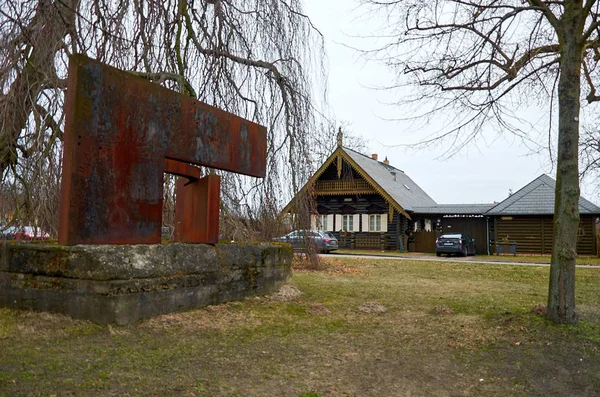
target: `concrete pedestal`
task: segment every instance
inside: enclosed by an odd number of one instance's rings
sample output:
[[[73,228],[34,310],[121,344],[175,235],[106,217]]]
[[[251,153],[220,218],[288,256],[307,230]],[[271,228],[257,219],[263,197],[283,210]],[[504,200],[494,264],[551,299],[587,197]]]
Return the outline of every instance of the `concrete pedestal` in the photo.
[[[292,254],[289,246],[269,244],[218,244],[214,246],[200,244],[63,246],[51,244],[9,243],[0,244],[0,306],[21,309],[63,313],[79,319],[84,319],[103,324],[112,323],[123,325],[157,315],[196,308],[228,301],[240,300],[246,297],[274,292],[291,277]]]

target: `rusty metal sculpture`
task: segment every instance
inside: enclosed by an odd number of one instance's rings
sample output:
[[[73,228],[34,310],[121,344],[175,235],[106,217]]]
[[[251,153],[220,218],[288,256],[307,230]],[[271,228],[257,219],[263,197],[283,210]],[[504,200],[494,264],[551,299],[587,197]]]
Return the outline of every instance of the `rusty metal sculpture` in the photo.
[[[200,170],[191,163],[264,178],[266,166],[266,128],[133,75],[80,55],[73,55],[70,60],[67,90],[63,169],[59,221],[59,243],[64,245],[87,244],[155,244],[161,241],[164,172],[182,176],[177,183],[176,224],[175,241],[214,244],[218,239],[220,196],[219,192],[220,178],[212,174],[200,179]]]

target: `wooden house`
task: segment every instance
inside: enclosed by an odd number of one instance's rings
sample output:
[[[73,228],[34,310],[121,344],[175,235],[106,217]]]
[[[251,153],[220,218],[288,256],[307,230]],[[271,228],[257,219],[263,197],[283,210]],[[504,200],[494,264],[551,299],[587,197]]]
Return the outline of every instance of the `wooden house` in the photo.
[[[334,232],[341,246],[351,248],[373,248],[389,250],[406,250],[407,231],[410,231],[413,208],[419,205],[438,205],[435,201],[402,171],[389,164],[387,160],[379,161],[376,154],[369,157],[339,145],[308,182],[304,189],[312,188],[316,204],[316,210],[311,222],[311,227]],[[283,213],[294,212],[295,198],[283,209]]]
[[[426,252],[435,252],[435,238],[444,232],[465,233],[476,239],[477,254],[489,254],[508,244],[520,253],[551,254],[555,180],[544,174],[499,203],[481,204],[438,204],[405,173],[391,165],[387,159],[379,161],[377,155],[366,156],[343,146],[338,139],[338,146],[312,177],[303,189],[310,189],[316,203],[311,219],[311,228],[334,232],[341,247],[361,249],[375,249]],[[596,229],[600,208],[582,197],[580,203],[581,223],[578,238],[578,254],[596,255]],[[283,209],[283,213],[295,213],[295,198]]]

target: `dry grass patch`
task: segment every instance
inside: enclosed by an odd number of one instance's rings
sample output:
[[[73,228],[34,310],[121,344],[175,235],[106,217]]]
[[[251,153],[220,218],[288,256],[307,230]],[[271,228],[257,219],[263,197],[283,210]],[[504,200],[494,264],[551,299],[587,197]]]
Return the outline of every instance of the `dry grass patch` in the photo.
[[[312,272],[316,271],[325,272],[330,275],[356,275],[369,276],[368,269],[373,266],[374,259],[372,259],[357,257],[349,261],[343,258],[321,257],[318,263],[314,264],[309,262],[301,255],[294,255],[293,268],[295,272]]]
[[[237,302],[223,304],[211,306],[205,308],[188,312],[167,314],[163,315],[141,322],[138,327],[140,329],[160,330],[175,329],[178,331],[189,332],[206,331],[227,332],[228,330],[242,328],[255,328],[261,325],[261,321],[254,313],[241,310],[241,304]]]
[[[40,340],[50,340],[60,337],[65,337],[83,335],[98,331],[101,327],[92,323],[87,321],[75,320],[68,316],[60,314],[41,312],[21,311],[11,310],[4,308],[0,308],[0,340],[21,340],[25,339]]]
[[[291,285],[303,293],[293,301],[281,302],[259,297],[182,313],[166,315],[125,327],[102,327],[60,316],[0,310],[0,395],[86,395],[315,396],[396,396],[519,396],[570,395],[600,395],[600,298],[597,289],[600,282],[600,269],[577,269],[578,305],[582,320],[578,327],[552,325],[529,311],[537,304],[545,301],[548,268],[426,262],[336,258],[322,262],[322,270],[306,269],[295,271]],[[355,310],[371,301],[385,307],[386,312],[366,313]]]

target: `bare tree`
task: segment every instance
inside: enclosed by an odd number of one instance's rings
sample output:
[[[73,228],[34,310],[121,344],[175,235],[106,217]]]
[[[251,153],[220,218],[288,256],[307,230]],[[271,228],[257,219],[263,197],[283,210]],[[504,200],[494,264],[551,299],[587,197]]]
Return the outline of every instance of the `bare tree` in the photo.
[[[338,144],[338,132],[343,133],[343,146],[364,154],[368,151],[367,142],[363,136],[355,134],[348,122],[338,122],[334,120],[330,120],[322,123],[318,129],[319,132],[311,137],[314,142],[313,160],[314,164],[320,165],[324,163],[327,158],[334,152]]]
[[[315,131],[316,117],[313,87],[318,87],[324,74],[321,62],[323,46],[321,35],[302,12],[300,0],[143,0],[123,1],[93,0],[0,0],[0,170],[3,186],[12,185],[13,190],[28,193],[17,195],[21,206],[26,199],[25,208],[46,208],[49,212],[38,220],[49,230],[56,230],[56,196],[50,193],[58,188],[62,155],[63,107],[67,62],[70,54],[81,53],[244,117],[268,127],[268,166],[265,182],[229,175],[223,177],[224,204],[236,213],[240,208],[256,210],[255,202],[277,202],[280,197],[291,196],[307,178],[313,143],[309,138]],[[43,194],[32,188],[41,181],[47,186]],[[21,212],[20,217],[31,222],[36,214]]]
[[[387,20],[389,29],[381,36],[390,37],[389,42],[371,53],[386,61],[398,78],[393,88],[403,89],[409,87],[416,95],[407,99],[408,104],[417,102],[427,110],[419,115],[423,117],[445,114],[451,123],[441,136],[452,139],[459,146],[472,142],[486,125],[526,135],[516,128],[511,128],[510,112],[540,100],[551,107],[558,101],[557,179],[554,224],[554,237],[548,301],[548,315],[551,320],[562,323],[576,323],[575,298],[575,262],[579,212],[578,208],[579,192],[578,152],[581,99],[591,103],[599,100],[595,85],[599,82],[598,65],[600,58],[600,2],[593,0],[566,1],[536,0],[454,0],[436,1],[414,0],[364,0]]]
[[[580,176],[583,177],[589,176],[596,179],[598,178],[600,171],[600,133],[598,129],[598,117],[594,117],[592,122],[586,122],[586,124],[582,129],[580,137],[580,144],[579,155],[581,167],[580,172]]]

